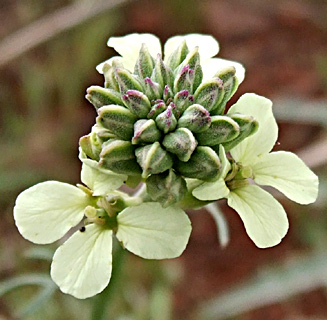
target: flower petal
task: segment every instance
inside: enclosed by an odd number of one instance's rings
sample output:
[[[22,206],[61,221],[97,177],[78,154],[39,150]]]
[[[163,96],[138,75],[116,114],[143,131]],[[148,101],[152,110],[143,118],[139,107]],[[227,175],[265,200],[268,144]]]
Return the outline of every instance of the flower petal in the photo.
[[[221,58],[213,58],[205,61],[201,64],[203,72],[203,81],[210,79],[219,71],[227,67],[233,66],[236,70],[236,76],[238,80],[239,84],[244,80],[245,76],[245,69],[242,64],[239,63],[235,61],[226,60]]]
[[[225,183],[224,179],[222,178],[221,178],[213,182],[205,182],[199,186],[195,188],[192,192],[193,196],[200,200],[204,201],[211,200],[217,200],[219,199],[226,198],[230,192]]]
[[[228,114],[237,113],[237,112],[252,116],[258,121],[259,127],[256,133],[242,141],[230,151],[233,158],[237,161],[242,162],[243,165],[251,165],[258,160],[258,156],[266,154],[270,152],[276,142],[278,134],[278,127],[272,112],[272,102],[267,98],[251,93],[247,93],[240,97],[240,99],[229,109]]]
[[[255,175],[255,180],[258,184],[271,186],[277,189],[287,196],[290,199],[301,204],[308,204],[314,202],[318,195],[318,178],[305,164],[301,159],[291,152],[279,151],[264,155],[260,159],[252,168]]]
[[[248,235],[259,248],[265,248],[277,245],[286,234],[288,229],[288,220],[285,212],[281,204],[270,194],[259,187],[254,185],[248,185],[248,186],[234,190],[228,195],[228,205],[234,209],[240,216],[243,222]]]
[[[174,206],[164,208],[158,203],[143,203],[143,204],[125,209],[117,216],[118,228],[117,237],[128,250],[135,254],[147,259],[165,259],[178,257],[184,250],[188,242],[191,230],[191,224],[189,219],[182,209]]]
[[[152,34],[143,33],[143,34],[134,33],[121,37],[111,37],[108,41],[107,45],[115,49],[123,58],[122,62],[125,68],[131,71],[134,71],[134,67],[139,54],[139,52],[143,43],[147,46],[150,54],[156,59],[157,54],[161,52],[161,46],[160,41],[157,37]]]
[[[51,267],[51,276],[54,282],[59,286],[61,291],[80,299],[84,299],[95,295],[103,290],[108,284],[111,276],[112,264],[112,231],[101,227],[95,224],[87,225],[84,232],[78,231],[74,234],[61,246],[56,250]]]
[[[164,56],[166,62],[169,57],[181,43],[185,40],[190,51],[194,49],[194,47],[198,46],[201,59],[202,62],[218,54],[219,49],[219,45],[215,38],[209,35],[195,34],[189,34],[187,35],[181,35],[172,37],[168,39],[164,46]]]
[[[104,170],[100,168],[96,168],[88,166],[88,165],[83,163],[82,167],[81,176],[81,181],[85,184],[92,190],[94,196],[104,195],[110,192],[119,188],[127,179],[127,175],[119,174],[112,172],[108,170]]]
[[[123,64],[124,61],[122,57],[118,56],[114,56],[112,57],[107,60],[102,62],[96,66],[96,70],[101,74],[103,74],[103,68],[105,64],[110,64],[108,65],[112,66],[112,61],[114,60],[118,61]]]
[[[61,238],[72,227],[78,224],[83,217],[85,208],[89,203],[89,197],[83,191],[76,187],[69,184],[63,183],[56,181],[47,181],[36,185],[24,191],[18,196],[14,210],[14,216],[17,227],[24,238],[35,243],[44,244],[53,242]]]

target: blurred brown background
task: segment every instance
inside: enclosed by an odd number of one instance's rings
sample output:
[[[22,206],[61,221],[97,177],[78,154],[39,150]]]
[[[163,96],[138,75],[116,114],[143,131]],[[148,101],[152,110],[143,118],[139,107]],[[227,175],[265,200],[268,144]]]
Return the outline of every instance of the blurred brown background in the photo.
[[[256,320],[327,319],[327,200],[327,134],[327,0],[229,0],[160,0],[107,0],[46,1],[38,0],[0,0],[0,206],[1,212],[0,237],[0,319],[117,319],[126,320],[143,319],[166,320],[175,319],[196,320],[233,319]],[[97,298],[80,301],[61,293],[52,287],[47,277],[52,254],[57,245],[38,247],[22,239],[14,225],[12,214],[15,198],[22,190],[40,181],[51,179],[74,183],[79,183],[80,162],[77,158],[78,138],[89,132],[96,113],[84,98],[86,87],[96,84],[102,85],[103,79],[95,70],[96,65],[115,53],[105,45],[108,37],[128,34],[134,32],[147,32],[156,34],[163,42],[173,35],[193,32],[211,34],[220,42],[220,57],[241,62],[246,67],[246,78],[231,101],[233,104],[244,92],[254,92],[274,100],[275,114],[280,125],[279,148],[298,153],[320,177],[320,195],[316,204],[303,207],[295,204],[276,194],[288,212],[291,227],[289,233],[279,246],[264,250],[257,249],[247,237],[241,221],[236,213],[220,203],[230,227],[231,241],[226,249],[219,248],[216,226],[211,216],[204,212],[189,212],[194,229],[187,249],[179,259],[161,262],[149,261],[127,254],[120,271],[121,275],[110,288],[114,293],[102,302],[106,307],[102,316],[98,316],[94,306],[99,304]]]

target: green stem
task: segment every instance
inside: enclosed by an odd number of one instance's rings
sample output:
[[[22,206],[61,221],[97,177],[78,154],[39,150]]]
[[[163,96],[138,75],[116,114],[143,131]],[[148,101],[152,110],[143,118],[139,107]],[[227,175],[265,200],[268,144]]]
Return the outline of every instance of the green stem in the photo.
[[[113,269],[110,282],[106,289],[92,299],[92,307],[90,319],[93,320],[99,320],[112,319],[114,315],[108,315],[106,310],[109,310],[115,296],[117,289],[122,278],[122,274],[121,270],[125,255],[125,250],[118,244],[113,253]]]

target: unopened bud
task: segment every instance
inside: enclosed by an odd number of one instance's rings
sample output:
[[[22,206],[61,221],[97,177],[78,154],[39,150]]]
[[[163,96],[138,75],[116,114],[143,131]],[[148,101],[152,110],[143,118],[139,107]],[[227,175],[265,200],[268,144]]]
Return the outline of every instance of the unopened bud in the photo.
[[[92,86],[87,89],[86,99],[93,104],[96,109],[106,105],[116,104],[120,105],[124,104],[122,102],[120,93],[112,89],[107,88],[103,88],[99,86]]]
[[[158,129],[154,120],[150,119],[148,120],[143,119],[136,121],[134,125],[134,135],[132,139],[132,144],[152,143],[159,140],[161,136],[161,132]]]
[[[149,100],[145,94],[139,91],[135,90],[127,90],[126,94],[123,95],[122,98],[125,105],[133,114],[139,118],[145,118],[150,110],[151,108],[151,104]]]
[[[143,43],[140,50],[138,58],[135,65],[134,72],[136,74],[143,79],[151,76],[154,66],[154,60],[152,56],[150,54],[146,45]]]
[[[172,167],[173,163],[171,156],[161,147],[159,142],[155,142],[155,143],[141,147],[136,149],[135,153],[137,161],[143,170],[142,175],[143,178],[147,178],[151,174],[156,174],[164,172]]]
[[[101,151],[101,144],[98,140],[97,136],[95,132],[93,132],[80,138],[79,143],[80,146],[85,155],[93,160],[99,161],[99,155]]]
[[[205,109],[205,108],[198,104],[194,104],[186,109],[186,110],[178,121],[178,127],[183,127],[187,128],[193,132],[197,133],[202,132],[206,130],[210,127],[211,121],[211,119],[209,111]]]
[[[174,97],[174,104],[176,105],[176,109],[182,114],[188,107],[194,103],[194,97],[191,95],[190,95],[188,90],[182,90],[178,92],[177,92],[175,96]]]
[[[159,99],[162,95],[162,89],[158,83],[154,82],[148,77],[144,79],[145,94],[146,94],[150,101]]]
[[[159,83],[162,88],[167,84],[172,87],[173,79],[173,73],[172,71],[163,61],[160,54],[158,54],[155,62],[155,66],[152,74],[151,79],[156,82]]]
[[[157,100],[155,104],[152,107],[147,116],[147,118],[151,119],[155,119],[158,115],[165,111],[167,107],[163,100]]]
[[[163,98],[165,102],[166,100],[166,103],[169,99],[173,98],[174,95],[169,85],[165,85],[163,93]]]
[[[173,112],[173,110],[171,106],[168,106],[166,110],[157,116],[155,120],[156,123],[158,128],[166,134],[167,133],[174,130],[176,128],[177,124],[177,120]]]
[[[235,113],[237,114],[233,114],[229,115],[235,122],[237,122],[240,128],[240,134],[234,139],[228,142],[224,143],[223,144],[224,147],[226,152],[230,150],[246,138],[250,136],[256,132],[259,126],[258,122],[251,116]]]
[[[174,82],[174,92],[178,92],[182,90],[186,90],[190,92],[194,92],[193,91],[194,74],[194,70],[190,69],[189,65],[185,65],[180,71],[177,75]]]
[[[130,141],[114,140],[110,140],[104,144],[100,156],[99,166],[103,168],[108,169],[114,172],[123,174],[132,175],[138,175],[141,173],[141,169],[137,163],[135,157],[134,152],[134,148]]]
[[[108,105],[110,106],[105,106],[98,109],[98,113],[99,115],[96,119],[97,123],[107,129],[112,133],[121,138],[125,140],[128,140],[132,138],[134,130],[134,124],[137,119],[135,115],[130,112],[127,108],[121,106],[113,105]]]
[[[117,68],[115,71],[115,77],[119,86],[120,93],[123,95],[124,93],[125,95],[128,90],[132,90],[143,91],[143,88],[141,83],[139,79],[135,75],[131,74],[128,70],[121,68]]]
[[[217,109],[223,98],[224,94],[223,81],[218,78],[214,78],[200,84],[200,85],[197,89],[194,94],[194,102],[203,106],[209,111]],[[222,113],[222,110],[217,110],[216,114],[218,114]]]
[[[103,67],[103,72],[105,80],[105,88],[109,88],[118,92],[119,92],[119,86],[117,81],[115,77],[115,71],[117,67],[115,63],[114,64],[115,59],[111,62],[111,66],[109,63],[105,63]]]
[[[159,202],[164,208],[174,204],[178,202],[183,198],[187,191],[186,183],[184,179],[179,175],[175,174],[172,169],[171,169],[163,173],[152,175],[146,180],[146,184],[147,192],[153,201]]]
[[[177,170],[184,176],[189,178],[193,178],[206,181],[212,181],[216,179],[219,175],[221,168],[221,164],[218,156],[215,151],[208,147],[200,146],[196,148],[188,162],[177,161],[176,166]]]
[[[180,128],[175,131],[165,136],[162,143],[167,150],[172,153],[176,155],[181,161],[185,162],[189,160],[191,156],[197,145],[197,143],[192,133],[189,129],[185,128]]]
[[[175,70],[183,61],[186,57],[189,52],[189,50],[188,48],[185,40],[183,40],[179,46],[175,49],[169,57],[165,58],[166,64],[173,70]]]

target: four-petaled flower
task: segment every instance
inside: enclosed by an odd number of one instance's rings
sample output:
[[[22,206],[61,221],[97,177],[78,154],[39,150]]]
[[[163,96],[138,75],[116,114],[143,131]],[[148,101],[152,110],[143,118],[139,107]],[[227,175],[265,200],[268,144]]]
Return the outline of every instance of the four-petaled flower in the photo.
[[[212,200],[227,198],[228,205],[234,209],[240,215],[249,236],[259,248],[264,248],[277,245],[286,234],[288,229],[288,222],[286,214],[280,203],[271,195],[247,179],[249,179],[260,185],[272,186],[280,191],[290,199],[301,204],[309,204],[316,200],[318,193],[318,178],[294,153],[282,151],[270,152],[276,143],[278,134],[278,127],[272,112],[272,103],[269,99],[253,94],[245,94],[230,109],[228,113],[246,112],[257,120],[259,124],[259,129],[255,134],[249,137],[230,150],[230,154],[236,163],[237,171],[233,176],[231,172],[232,166],[227,158],[223,147],[220,148],[220,157],[223,164],[222,176],[214,182],[206,182],[193,190],[193,195],[200,200]]]
[[[155,202],[132,205],[119,212],[116,216],[110,217],[101,206],[112,192],[107,173],[90,167],[84,164],[82,168],[81,179],[90,189],[83,186],[76,187],[69,184],[56,181],[49,181],[38,184],[24,191],[18,196],[14,210],[14,217],[20,233],[27,239],[35,243],[42,244],[52,243],[62,237],[82,220],[85,214],[87,223],[85,227],[76,232],[55,252],[51,268],[51,274],[52,278],[62,291],[81,299],[92,296],[102,291],[110,282],[112,263],[112,251],[113,233],[127,250],[146,259],[159,259],[174,258],[180,255],[184,250],[188,241],[191,230],[191,225],[188,217],[183,210],[175,206],[163,209],[160,204]],[[117,176],[118,184],[122,183]]]

